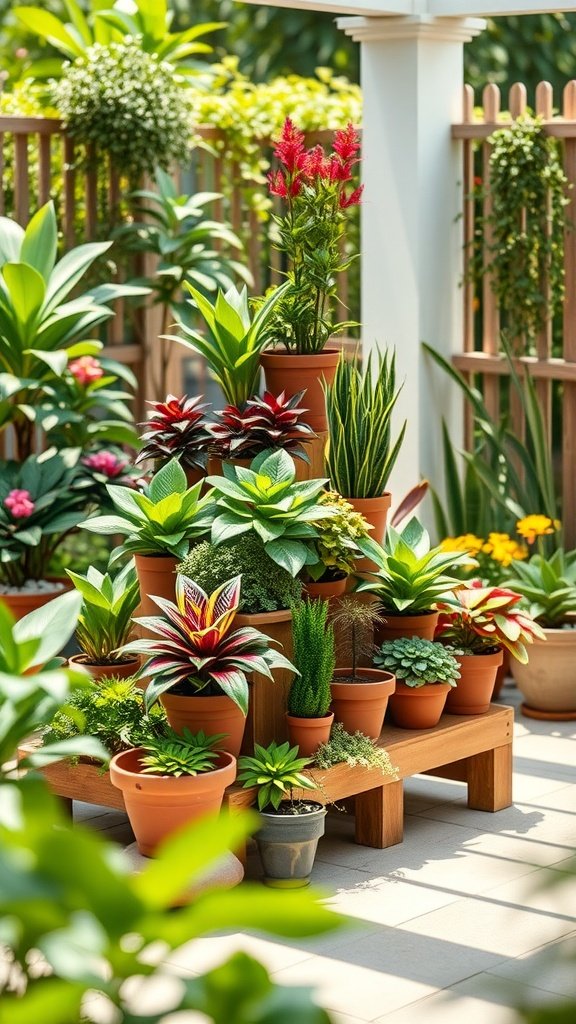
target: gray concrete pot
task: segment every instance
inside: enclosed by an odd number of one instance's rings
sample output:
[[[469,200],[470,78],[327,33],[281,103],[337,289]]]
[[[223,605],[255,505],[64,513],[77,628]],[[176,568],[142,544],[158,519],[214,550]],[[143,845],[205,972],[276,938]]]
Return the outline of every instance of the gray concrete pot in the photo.
[[[326,808],[314,802],[309,802],[319,809],[312,812],[295,815],[277,814],[273,812],[261,812],[262,826],[255,837],[264,873],[264,884],[277,888],[299,888],[309,885],[310,879],[319,838],[324,835]]]

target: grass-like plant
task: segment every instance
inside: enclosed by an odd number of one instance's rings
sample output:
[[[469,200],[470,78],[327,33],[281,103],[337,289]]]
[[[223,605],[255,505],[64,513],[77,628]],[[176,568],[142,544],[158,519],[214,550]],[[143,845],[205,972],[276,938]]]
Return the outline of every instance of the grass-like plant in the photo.
[[[244,755],[238,759],[239,770],[237,780],[243,783],[244,788],[257,787],[257,805],[260,810],[278,810],[283,799],[291,803],[296,814],[298,805],[293,798],[293,789],[315,790],[317,786],[311,778],[302,774],[311,759],[298,757],[298,747],[290,747],[289,743],[278,744],[273,740],[267,748],[255,743],[253,756]]]
[[[181,735],[166,727],[162,733],[142,744],[142,748],[147,753],[139,758],[140,765],[146,765],[141,770],[142,774],[148,774],[178,778],[185,776],[195,776],[214,770],[219,756],[219,751],[214,748],[225,738],[224,734],[206,736],[203,731],[193,734],[185,727]]]
[[[379,768],[384,776],[392,777],[396,775],[397,769],[393,767],[388,753],[384,748],[379,746],[371,739],[358,731],[353,734],[347,732],[342,723],[334,723],[329,740],[321,744],[314,756],[314,763],[318,768],[327,769],[339,764],[344,763],[351,767]]]
[[[395,353],[378,353],[375,368],[372,364],[372,352],[368,357],[362,370],[358,354],[351,360],[341,355],[332,384],[324,387],[328,422],[329,438],[326,457],[326,470],[334,490],[348,498],[372,498],[381,496],[385,491],[388,480],[399,454],[406,427],[405,422],[395,442],[391,438],[391,420],[400,389],[396,388]]]
[[[76,630],[76,639],[89,664],[98,665],[114,664],[123,660],[117,650],[127,641],[132,625],[132,616],[140,600],[140,594],[137,576],[132,564],[128,563],[116,576],[100,572],[91,565],[85,575],[66,570],[76,589],[83,597]]]
[[[374,656],[374,665],[394,674],[399,681],[412,688],[419,688],[427,684],[447,683],[451,686],[455,686],[460,674],[458,663],[451,653],[440,643],[417,637],[412,638],[399,638],[383,643]]]
[[[335,650],[334,627],[327,621],[329,605],[327,601],[317,600],[313,601],[307,600],[292,608],[293,661],[299,673],[293,678],[288,697],[288,711],[290,715],[305,718],[319,718],[328,715],[331,700],[330,686],[335,666]]]
[[[507,581],[507,585],[514,591],[522,596],[531,616],[544,627],[551,628],[562,626],[567,620],[568,615],[576,615],[576,551],[566,552],[559,548],[553,555],[547,558],[540,554],[535,554],[526,562],[514,561],[510,568],[511,577]]]

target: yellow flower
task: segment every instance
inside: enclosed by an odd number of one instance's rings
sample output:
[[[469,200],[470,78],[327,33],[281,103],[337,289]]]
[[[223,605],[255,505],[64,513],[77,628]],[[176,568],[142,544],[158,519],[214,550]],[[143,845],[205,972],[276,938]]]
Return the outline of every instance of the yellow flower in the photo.
[[[517,522],[516,527],[519,534],[527,540],[528,544],[533,544],[536,538],[542,536],[551,534],[560,528],[560,520],[553,520],[542,514],[533,514],[525,517]]]
[[[511,564],[512,560],[522,560],[526,558],[528,553],[526,547],[511,539],[508,534],[502,533],[491,532],[483,546],[482,551],[490,556],[493,560],[498,562],[505,567]]]
[[[467,551],[473,556],[483,549],[484,540],[470,533],[456,537],[449,537],[444,539],[440,545],[441,550],[446,551]]]

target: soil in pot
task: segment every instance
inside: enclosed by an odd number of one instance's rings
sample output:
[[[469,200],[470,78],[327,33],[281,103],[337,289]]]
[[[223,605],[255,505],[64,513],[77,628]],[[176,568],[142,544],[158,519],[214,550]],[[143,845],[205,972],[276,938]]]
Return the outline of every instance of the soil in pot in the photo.
[[[375,643],[378,648],[384,642],[406,637],[417,637],[430,640],[434,640],[434,635],[439,615],[438,611],[429,611],[413,615],[406,614],[402,615],[382,609],[381,614],[381,620],[375,625]]]
[[[333,381],[340,354],[338,349],[325,349],[320,352],[307,355],[300,355],[278,351],[263,351],[260,356],[260,363],[264,370],[267,390],[278,396],[283,391],[290,397],[305,388],[306,392],[302,401],[303,407],[307,409],[305,419],[315,432],[327,431],[327,421],[324,395],[322,387],[322,379],[329,385]]]
[[[267,886],[278,888],[301,888],[309,885],[319,838],[324,834],[326,810],[321,804],[311,801],[302,801],[297,804],[298,813],[294,814],[290,803],[281,804],[278,811],[261,812],[262,826],[255,837],[261,862],[264,870],[264,881]]]
[[[402,728],[415,730],[432,728],[438,724],[445,706],[448,693],[451,688],[450,684],[439,683],[429,684],[419,687],[410,687],[403,683],[397,681],[395,693],[391,697],[389,703],[390,717],[395,725]]]
[[[374,740],[379,739],[389,698],[395,689],[396,681],[394,674],[378,669],[361,668],[354,679],[350,668],[336,669],[331,685],[332,705],[336,722],[340,722],[348,733],[359,731]]]
[[[226,695],[204,696],[200,694],[179,693],[175,691],[168,691],[160,696],[160,701],[165,710],[169,725],[182,736],[184,728],[188,728],[193,734],[202,731],[208,736],[220,734],[225,734],[220,746],[235,757],[239,756],[245,727],[246,719],[238,705]]]
[[[489,710],[495,684],[497,671],[503,660],[503,651],[500,649],[484,654],[462,655],[454,654],[460,668],[460,677],[455,688],[451,688],[446,701],[445,709],[446,713],[456,715],[469,715],[484,714]]]
[[[141,661],[140,657],[128,658],[113,663],[103,664],[99,664],[91,663],[85,654],[77,654],[68,658],[68,665],[79,665],[87,669],[95,681],[113,678],[127,679],[136,674],[140,667]]]
[[[286,718],[288,729],[288,738],[291,746],[298,745],[301,757],[309,757],[316,753],[321,743],[328,742],[334,717],[334,712],[323,717],[313,718],[304,718],[286,714]]]

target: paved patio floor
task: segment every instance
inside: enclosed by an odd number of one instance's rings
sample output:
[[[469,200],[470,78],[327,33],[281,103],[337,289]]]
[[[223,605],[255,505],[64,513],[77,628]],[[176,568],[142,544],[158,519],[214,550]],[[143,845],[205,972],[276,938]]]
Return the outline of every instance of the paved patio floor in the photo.
[[[566,870],[576,847],[576,722],[538,722],[517,714],[514,745],[514,806],[494,814],[466,809],[464,785],[421,776],[406,783],[404,843],[384,851],[358,846],[353,842],[353,821],[344,814],[330,812],[325,836],[320,843],[312,881],[326,892],[328,903],[350,918],[352,927],[315,940],[283,941],[241,934],[213,937],[192,942],[171,956],[169,972],[201,973],[240,948],[260,958],[280,984],[314,984],[318,1001],[332,1012],[336,1024],[457,1024],[510,1024],[518,1020],[514,1007],[522,1003],[533,1006],[576,997],[576,876]],[[130,828],[121,814],[77,803],[75,815],[119,842],[131,842]],[[500,703],[518,704],[517,690],[507,685]],[[247,876],[260,877],[256,852],[250,854]],[[188,1014],[181,1024],[206,1019]]]

